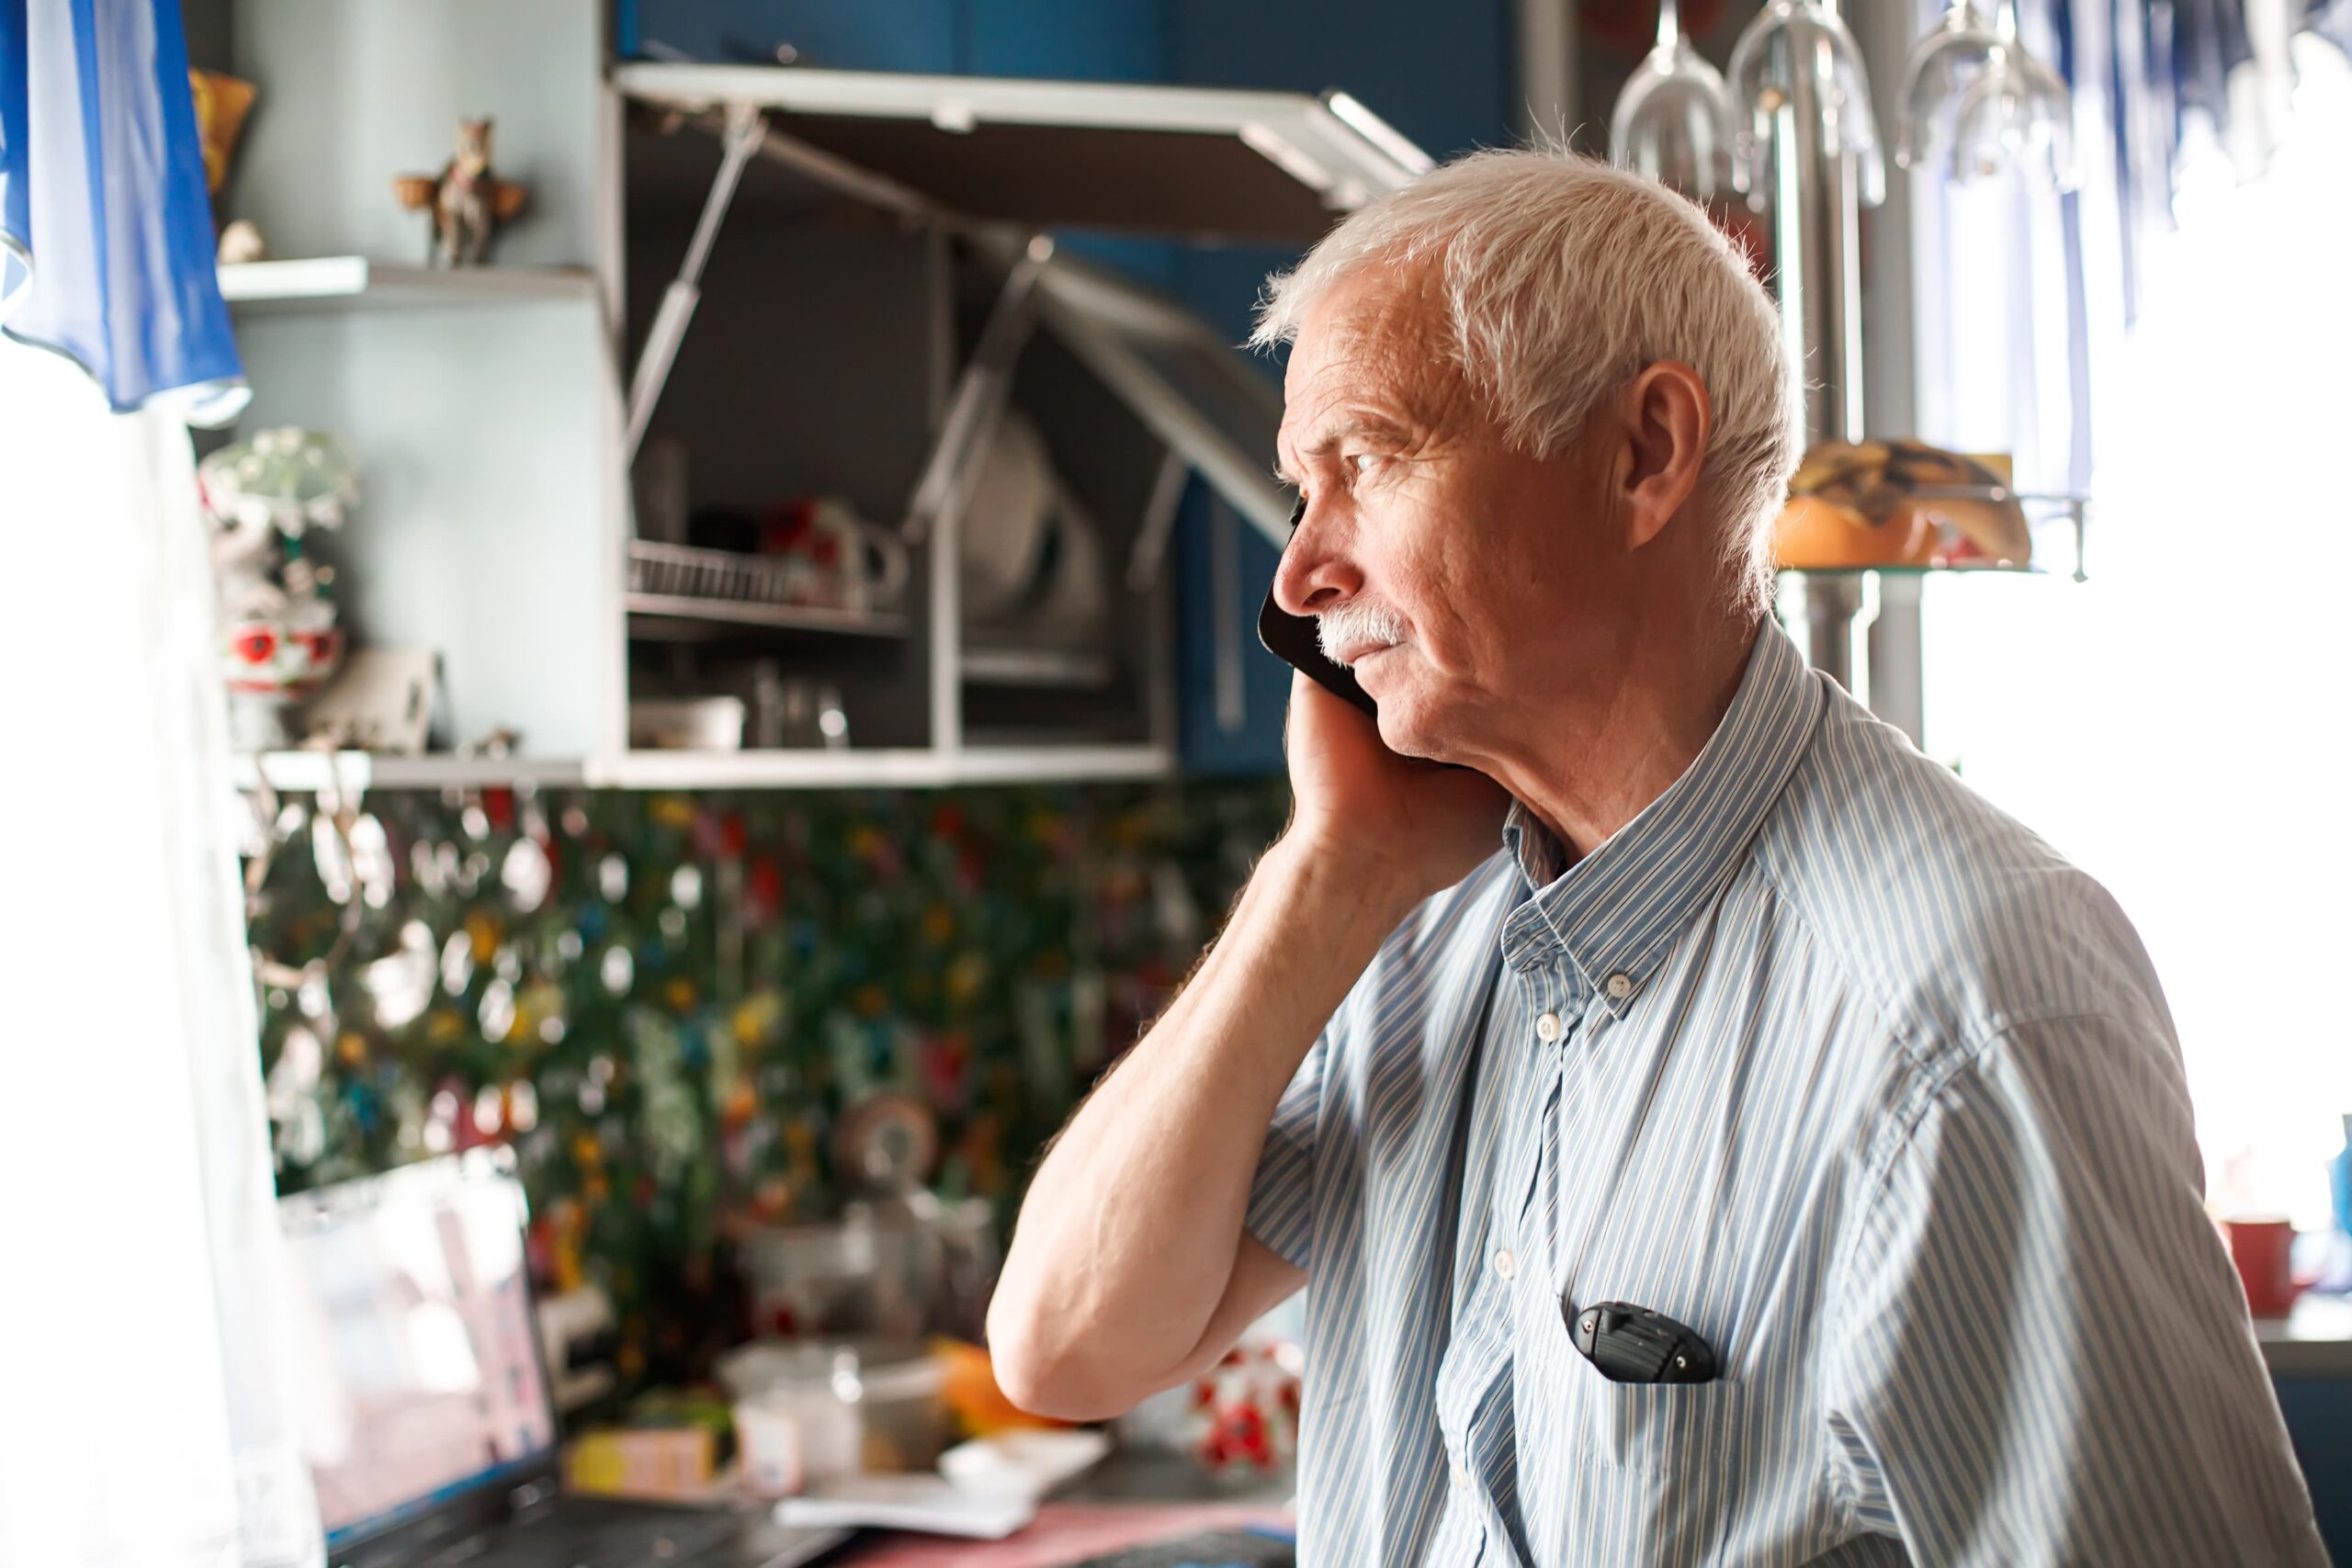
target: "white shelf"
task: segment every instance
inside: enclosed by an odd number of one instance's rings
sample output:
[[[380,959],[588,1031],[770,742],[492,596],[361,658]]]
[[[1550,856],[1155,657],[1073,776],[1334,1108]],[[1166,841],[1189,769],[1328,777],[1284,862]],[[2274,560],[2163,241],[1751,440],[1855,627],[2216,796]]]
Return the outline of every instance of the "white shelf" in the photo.
[[[656,789],[796,787],[817,788],[904,788],[1055,781],[1141,779],[1166,776],[1175,770],[1172,751],[1151,746],[1038,746],[994,750],[971,748],[951,753],[928,750],[783,750],[729,752],[633,751],[591,767],[591,783],[610,787]]]
[[[1109,687],[1115,681],[1115,666],[1109,655],[1096,651],[1002,647],[966,649],[961,657],[962,676],[969,683],[997,686],[1084,690]]]
[[[2254,1328],[2268,1368],[2273,1376],[2352,1378],[2352,1299],[2306,1292],[2295,1303],[2289,1317],[2255,1320]]]
[[[733,751],[638,750],[590,761],[522,758],[380,757],[363,752],[282,751],[233,759],[235,786],[249,791],[265,781],[279,793],[308,794],[329,790],[476,788],[528,784],[542,787],[581,786],[633,789],[814,788],[911,788],[1078,780],[1133,780],[1169,776],[1177,765],[1172,750],[1152,746],[1037,746],[973,748],[952,753],[919,749],[781,750]]]
[[[581,269],[495,266],[440,269],[380,262],[356,254],[223,265],[218,270],[222,297],[233,308],[247,314],[373,306],[441,306],[593,299],[594,288],[592,275]]]
[[[452,755],[381,756],[361,751],[290,750],[234,757],[232,766],[236,787],[250,790],[264,782],[282,793],[312,793],[336,788],[361,793],[368,789],[477,787],[529,783],[545,786],[578,785],[586,782],[587,770],[580,761],[514,757],[463,757]]]
[[[1172,749],[1147,745],[1040,746],[993,748],[969,746],[950,758],[950,783],[964,784],[1046,783],[1073,780],[1107,781],[1151,779],[1173,775],[1178,762]]]
[[[601,762],[594,770],[596,784],[628,789],[681,789],[749,787],[905,787],[933,785],[944,782],[942,754],[923,749],[822,750],[814,748],[713,751],[636,750]]]

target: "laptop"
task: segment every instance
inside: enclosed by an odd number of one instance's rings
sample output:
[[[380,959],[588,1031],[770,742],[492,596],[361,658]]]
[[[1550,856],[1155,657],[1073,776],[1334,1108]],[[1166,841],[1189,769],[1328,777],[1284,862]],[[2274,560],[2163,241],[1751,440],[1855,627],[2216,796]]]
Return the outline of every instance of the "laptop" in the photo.
[[[290,1295],[288,1324],[304,1445],[317,1487],[331,1568],[795,1568],[813,1562],[850,1538],[846,1529],[781,1527],[767,1507],[683,1508],[560,1495],[558,1420],[535,1326],[525,1251],[526,1203],[508,1150],[481,1149],[280,1200]]]

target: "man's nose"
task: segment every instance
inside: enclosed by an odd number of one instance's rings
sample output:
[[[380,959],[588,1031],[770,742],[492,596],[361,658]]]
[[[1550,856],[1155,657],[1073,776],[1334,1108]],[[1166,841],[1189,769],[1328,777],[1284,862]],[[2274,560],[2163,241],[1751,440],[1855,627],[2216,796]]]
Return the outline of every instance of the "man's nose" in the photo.
[[[1278,607],[1294,615],[1310,615],[1328,610],[1353,596],[1362,588],[1362,576],[1336,546],[1331,526],[1317,508],[1309,507],[1292,536],[1278,563],[1272,593]]]

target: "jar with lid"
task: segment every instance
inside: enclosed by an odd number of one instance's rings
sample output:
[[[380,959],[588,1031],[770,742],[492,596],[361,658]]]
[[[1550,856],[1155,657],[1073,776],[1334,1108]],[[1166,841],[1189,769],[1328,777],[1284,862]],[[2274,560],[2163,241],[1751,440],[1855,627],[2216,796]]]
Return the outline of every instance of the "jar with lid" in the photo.
[[[859,1356],[854,1348],[835,1345],[754,1345],[724,1359],[719,1374],[735,1397],[734,1415],[744,1487],[752,1495],[763,1497],[795,1496],[811,1484],[854,1473],[861,1468],[865,1431]]]

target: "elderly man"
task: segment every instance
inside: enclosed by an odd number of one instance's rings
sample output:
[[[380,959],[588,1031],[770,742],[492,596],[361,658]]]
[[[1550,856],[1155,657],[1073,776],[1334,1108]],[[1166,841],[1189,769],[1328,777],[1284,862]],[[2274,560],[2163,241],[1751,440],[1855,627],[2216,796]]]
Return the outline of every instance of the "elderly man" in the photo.
[[[1269,293],[1259,338],[1292,341],[1280,455],[1306,502],[1274,588],[1378,702],[1378,727],[1303,678],[1293,690],[1288,750],[1296,808],[1187,988],[1075,1117],[1036,1175],[989,1318],[1001,1377],[1018,1403],[1064,1417],[1104,1417],[1211,1366],[1249,1323],[1305,1283],[1307,1349],[1300,1490],[1302,1561],[1322,1564],[2324,1563],[2235,1279],[2200,1204],[2200,1161],[2167,1009],[2133,931],[2103,890],[1817,675],[1769,617],[1763,536],[1792,464],[1792,384],[1773,308],[1699,211],[1634,177],[1548,152],[1490,152],[1458,162],[1349,219]]]

